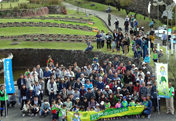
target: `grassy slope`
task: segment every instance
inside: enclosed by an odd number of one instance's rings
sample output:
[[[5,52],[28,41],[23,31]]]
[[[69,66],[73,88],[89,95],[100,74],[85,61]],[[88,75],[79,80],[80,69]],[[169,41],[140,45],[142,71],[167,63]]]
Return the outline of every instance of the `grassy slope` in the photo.
[[[26,0],[19,0],[19,2],[14,2],[4,3],[0,3],[3,5],[3,9],[10,9],[10,3],[12,7],[12,8],[19,5],[17,4],[20,3],[24,3],[29,1]]]
[[[77,2],[74,2],[76,1],[74,0],[69,0],[65,2],[78,6],[83,8],[95,10],[100,11],[106,11],[104,10],[108,8],[108,5],[106,5],[94,2],[88,2],[85,0],[77,0]],[[146,31],[150,30],[149,25],[150,21],[148,17],[147,16],[145,20],[144,21],[144,16],[139,14],[137,14],[137,16],[136,20],[138,21],[138,25],[140,25],[144,26],[145,30],[148,30]],[[126,13],[125,10],[118,11],[116,8],[111,6],[112,11],[111,13],[120,17],[124,18],[126,17]],[[128,16],[133,15],[135,14],[134,12],[130,12],[129,14],[130,15]],[[95,6],[91,6],[91,4],[95,4]],[[156,23],[158,23],[158,20],[155,20]],[[159,20],[159,24],[162,25],[162,24]],[[78,2],[82,2],[79,4],[78,4],[77,3]]]
[[[38,34],[43,33],[48,34],[46,33],[57,34],[59,33],[64,34],[72,34],[85,35],[89,34],[90,35],[94,35],[97,33],[93,32],[90,32],[78,30],[68,29],[64,28],[48,27],[10,27],[6,28],[1,28],[0,31],[0,35],[8,36],[13,35],[31,34]],[[78,25],[83,26],[85,25],[91,27],[98,27],[99,30],[105,30],[105,32],[108,32],[108,29],[105,27],[103,22],[97,18],[93,16],[92,17],[91,19],[96,23],[93,25],[88,25],[88,23],[84,24],[82,23],[66,22],[62,21],[48,20],[32,19],[0,19],[1,24],[2,23],[13,22],[30,22],[28,21],[37,22],[46,22],[57,23],[74,24],[72,25],[80,24]]]

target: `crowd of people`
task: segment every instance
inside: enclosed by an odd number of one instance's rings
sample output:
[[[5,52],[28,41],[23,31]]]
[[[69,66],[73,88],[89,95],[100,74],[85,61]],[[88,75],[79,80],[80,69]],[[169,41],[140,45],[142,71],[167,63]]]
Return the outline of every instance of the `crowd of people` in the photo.
[[[125,19],[124,25],[125,31],[125,36],[122,32],[122,28],[119,27],[120,22],[117,16],[114,22],[115,28],[112,34],[110,31],[106,34],[103,30],[97,32],[96,39],[97,37],[97,51],[101,51],[101,48],[105,48],[104,47],[106,41],[107,47],[107,51],[110,51],[115,52],[119,55],[122,50],[122,55],[126,55],[131,51],[134,55],[134,58],[139,59],[143,59],[145,63],[150,63],[150,58],[155,62],[160,62],[160,59],[163,55],[163,51],[162,49],[158,50],[155,44],[155,33],[152,27],[151,30],[149,34],[147,35],[145,35],[144,28],[143,26],[139,26],[137,20],[133,18],[135,17],[132,14],[130,18],[127,16]],[[87,43],[87,49],[86,47],[85,51],[90,51],[94,48],[93,47],[90,42],[88,38]],[[167,36],[164,31],[162,37],[163,45],[166,45]],[[108,23],[110,27],[111,25],[111,16],[112,15],[108,14]],[[151,57],[149,56],[149,52],[153,52],[153,54]],[[149,42],[150,42],[151,51],[148,50],[149,46]],[[129,26],[131,26],[130,32],[129,30]],[[131,50],[130,51],[130,46],[131,46]]]
[[[97,57],[93,57],[93,62],[89,64],[82,67],[78,67],[77,62],[67,68],[61,64],[60,66],[56,61],[55,65],[50,55],[47,61],[47,66],[43,72],[39,64],[30,71],[28,68],[24,74],[20,74],[20,78],[17,80],[19,99],[19,105],[21,105],[20,109],[22,110],[22,116],[30,115],[31,116],[35,116],[39,115],[43,117],[47,116],[50,113],[52,113],[52,120],[55,121],[59,118],[59,121],[67,119],[67,111],[74,111],[76,112],[74,116],[79,116],[79,111],[94,111],[98,112],[104,110],[108,108],[121,108],[131,106],[137,106],[144,105],[145,108],[141,115],[136,115],[131,117],[134,118],[146,117],[151,118],[152,106],[154,112],[158,111],[160,107],[158,98],[157,93],[157,85],[155,77],[147,70],[145,61],[143,62],[143,66],[138,68],[137,65],[131,64],[130,60],[126,66],[115,57],[111,63],[108,58],[101,64],[97,62],[99,62]],[[15,94],[7,96],[4,86],[2,84],[0,93],[1,107],[3,109],[6,101],[8,102],[8,106],[14,106],[17,101],[16,100]],[[167,113],[174,114],[174,107],[173,103],[174,89],[169,82],[170,95],[170,99],[166,99]],[[129,118],[125,116],[126,117],[113,117],[113,119]],[[48,99],[43,99],[44,95],[48,96]],[[3,116],[3,110],[1,110],[1,116]]]

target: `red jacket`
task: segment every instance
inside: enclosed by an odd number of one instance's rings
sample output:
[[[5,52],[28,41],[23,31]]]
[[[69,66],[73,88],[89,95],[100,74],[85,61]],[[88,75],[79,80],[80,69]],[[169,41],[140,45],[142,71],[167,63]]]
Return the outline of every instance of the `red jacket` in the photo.
[[[117,70],[122,70],[122,73],[125,74],[126,69],[127,68],[123,66],[123,67],[118,66]]]
[[[133,91],[139,92],[139,90],[141,86],[142,85],[137,86],[135,85],[133,89]]]

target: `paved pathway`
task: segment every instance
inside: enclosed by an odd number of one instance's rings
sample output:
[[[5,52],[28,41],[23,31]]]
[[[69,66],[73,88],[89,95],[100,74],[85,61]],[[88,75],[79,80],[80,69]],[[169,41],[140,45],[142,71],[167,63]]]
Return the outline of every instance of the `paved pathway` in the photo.
[[[106,22],[108,26],[108,19],[107,21],[108,15],[108,13],[99,11],[92,10],[90,9],[86,9],[86,13],[99,16],[101,18],[105,21],[106,21]],[[123,27],[124,23],[124,20],[125,22],[124,18],[119,17],[115,15],[111,14],[111,23],[112,25],[110,27],[111,30],[114,30],[115,29],[115,25],[113,25],[114,22],[116,17],[118,17],[118,18],[120,22],[120,24],[119,24],[122,29],[124,30],[124,25]],[[67,8],[73,10],[75,10],[76,11],[78,7],[68,3],[63,3],[66,7]],[[83,12],[85,12],[85,10],[80,11]]]

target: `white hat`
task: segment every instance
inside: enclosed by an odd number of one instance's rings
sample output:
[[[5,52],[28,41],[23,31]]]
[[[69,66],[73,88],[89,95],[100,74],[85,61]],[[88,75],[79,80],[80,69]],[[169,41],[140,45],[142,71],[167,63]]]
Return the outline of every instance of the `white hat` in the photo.
[[[133,68],[136,70],[137,69],[138,71],[138,68],[137,67]]]
[[[99,104],[104,105],[104,101],[100,101],[102,102]]]
[[[123,95],[121,94],[118,96],[123,97]]]
[[[98,102],[96,105],[97,106],[99,106]]]
[[[112,63],[110,60],[108,63]]]
[[[146,64],[147,63],[143,62],[142,65]]]
[[[109,84],[108,86],[107,84],[105,88],[109,88]]]
[[[135,64],[132,64],[132,66],[135,66]]]
[[[30,90],[33,90],[33,87],[31,85]]]
[[[148,74],[150,74],[149,70],[147,73]]]
[[[117,87],[117,89],[121,89],[121,87]]]
[[[78,99],[79,101],[79,97],[76,97],[76,101]]]
[[[34,81],[38,83],[38,80]]]
[[[147,82],[147,84],[151,84],[151,82]]]
[[[161,48],[160,51],[163,51]]]
[[[101,72],[102,71],[105,69],[101,68]]]
[[[136,19],[133,20],[136,21]]]
[[[134,84],[131,82],[129,82],[129,84]]]

